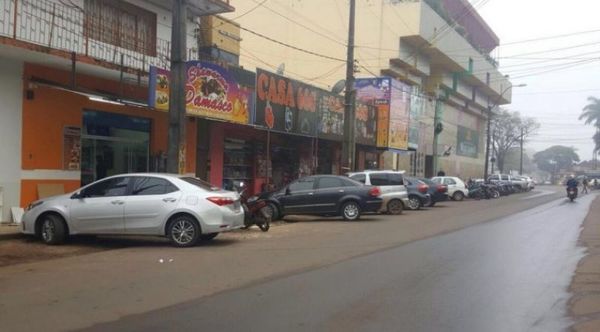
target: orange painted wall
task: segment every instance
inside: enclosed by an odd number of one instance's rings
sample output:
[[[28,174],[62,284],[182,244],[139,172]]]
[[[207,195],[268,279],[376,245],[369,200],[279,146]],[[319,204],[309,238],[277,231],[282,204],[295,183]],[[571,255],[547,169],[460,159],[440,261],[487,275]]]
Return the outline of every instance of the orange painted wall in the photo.
[[[68,126],[82,127],[83,110],[87,109],[105,112],[109,112],[150,119],[152,124],[150,139],[150,153],[166,152],[167,148],[168,126],[168,113],[140,107],[117,105],[92,101],[86,96],[60,89],[30,83],[29,78],[34,77],[47,80],[61,84],[67,84],[70,79],[68,72],[36,65],[26,64],[24,74],[24,88],[33,91],[33,98],[30,100],[24,97],[23,104],[22,150],[21,159],[23,170],[63,170],[63,127]],[[44,183],[64,183],[66,192],[77,189],[80,185],[79,181],[67,180],[21,180],[21,205],[24,206],[37,199],[37,185]],[[195,119],[189,119],[187,125],[187,135],[186,172],[194,173],[196,168],[196,127]],[[97,90],[110,91],[118,90],[118,83],[83,75],[78,75],[77,80],[78,87],[84,86],[89,90]],[[145,92],[134,86],[123,90],[128,91],[134,97],[143,98]]]

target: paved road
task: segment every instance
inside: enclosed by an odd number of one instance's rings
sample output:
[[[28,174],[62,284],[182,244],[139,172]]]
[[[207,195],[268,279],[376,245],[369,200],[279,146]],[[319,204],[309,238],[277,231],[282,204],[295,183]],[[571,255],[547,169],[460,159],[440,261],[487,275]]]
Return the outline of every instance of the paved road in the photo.
[[[248,331],[471,331],[561,331],[571,323],[565,317],[568,286],[576,266],[583,253],[576,245],[581,223],[587,214],[593,195],[587,195],[571,204],[562,198],[526,211],[467,229],[358,257],[325,267],[252,286],[226,292],[164,309],[125,318],[113,323],[95,326],[91,331],[163,331],[167,330]]]
[[[123,248],[90,254],[4,267],[0,268],[0,330],[15,331],[32,331],[43,330],[47,332],[79,329],[202,299],[227,291],[299,274],[386,249],[391,249],[413,242],[468,228],[547,203],[565,195],[562,188],[545,187],[530,193],[509,196],[494,200],[446,202],[426,211],[407,212],[400,216],[366,216],[357,222],[344,222],[339,219],[315,219],[272,228],[267,234],[257,230],[221,235],[207,245],[185,249],[171,248],[164,240],[116,238],[99,238],[93,245],[104,245],[108,248]],[[75,246],[85,246],[85,242],[78,242]]]

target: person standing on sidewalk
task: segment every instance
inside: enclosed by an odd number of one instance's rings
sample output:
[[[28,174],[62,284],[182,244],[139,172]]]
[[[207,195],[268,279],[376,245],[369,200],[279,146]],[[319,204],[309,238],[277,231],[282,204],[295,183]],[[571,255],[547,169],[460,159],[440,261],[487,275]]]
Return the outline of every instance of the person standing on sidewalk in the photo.
[[[587,177],[584,177],[582,181],[582,194],[587,194],[588,192],[588,181]]]

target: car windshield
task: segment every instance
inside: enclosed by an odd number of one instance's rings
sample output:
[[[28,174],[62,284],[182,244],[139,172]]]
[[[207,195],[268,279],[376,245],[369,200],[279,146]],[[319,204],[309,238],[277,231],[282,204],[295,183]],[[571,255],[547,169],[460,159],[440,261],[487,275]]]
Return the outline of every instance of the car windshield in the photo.
[[[181,177],[180,179],[184,181],[200,188],[207,191],[218,191],[221,189],[218,187],[214,186],[207,182],[198,178],[190,177]]]

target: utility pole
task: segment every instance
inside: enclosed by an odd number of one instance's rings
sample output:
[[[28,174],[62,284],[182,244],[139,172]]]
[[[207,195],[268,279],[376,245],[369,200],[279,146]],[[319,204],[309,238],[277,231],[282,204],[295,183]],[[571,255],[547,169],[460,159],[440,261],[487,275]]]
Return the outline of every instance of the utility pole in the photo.
[[[167,172],[181,174],[185,172],[186,138],[186,121],[185,88],[186,74],[185,66],[187,49],[186,40],[186,20],[187,16],[185,0],[173,0],[172,9],[171,52],[171,75],[169,105],[169,121],[168,138],[167,161]]]
[[[487,181],[488,177],[489,156],[490,152],[491,134],[491,124],[492,110],[492,106],[488,106],[488,111],[487,128],[486,137],[487,135],[486,144],[485,156],[484,177],[484,181]]]
[[[524,140],[524,129],[525,128],[521,127],[520,146],[520,162],[519,175],[523,175],[523,156],[524,150],[523,152]]]
[[[355,24],[355,0],[350,0],[350,8],[349,23],[348,38],[346,72],[345,103],[344,140],[342,150],[342,167],[346,169],[346,171],[353,171],[355,167],[355,101],[354,78],[354,46]]]

